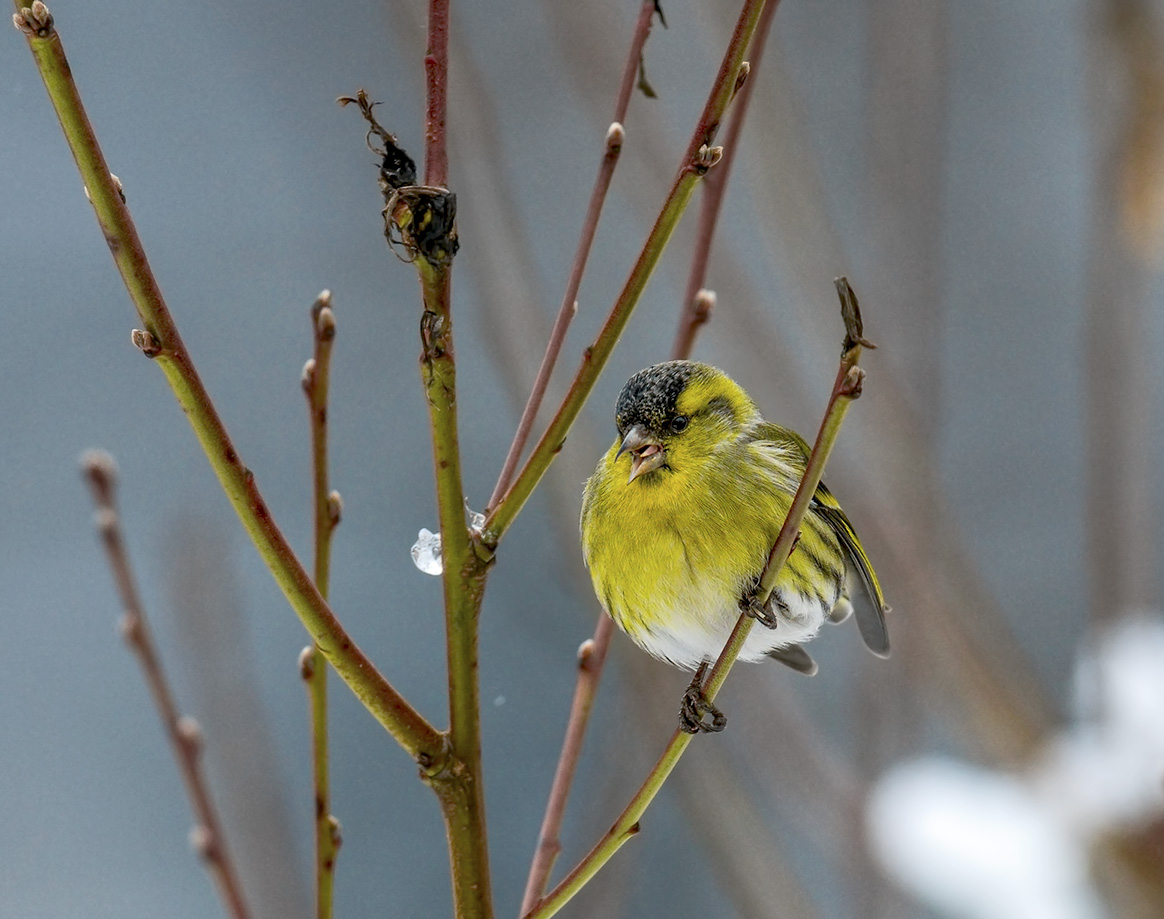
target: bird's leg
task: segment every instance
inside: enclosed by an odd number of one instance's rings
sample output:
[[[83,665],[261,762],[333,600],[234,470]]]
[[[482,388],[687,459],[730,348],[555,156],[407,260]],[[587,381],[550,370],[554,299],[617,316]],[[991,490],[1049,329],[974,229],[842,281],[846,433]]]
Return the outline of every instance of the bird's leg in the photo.
[[[679,717],[679,727],[685,732],[691,734],[714,732],[720,732],[726,727],[727,717],[704,696],[703,680],[709,665],[707,661],[703,661],[700,665],[684,694]],[[711,723],[703,720],[705,715],[711,715]]]

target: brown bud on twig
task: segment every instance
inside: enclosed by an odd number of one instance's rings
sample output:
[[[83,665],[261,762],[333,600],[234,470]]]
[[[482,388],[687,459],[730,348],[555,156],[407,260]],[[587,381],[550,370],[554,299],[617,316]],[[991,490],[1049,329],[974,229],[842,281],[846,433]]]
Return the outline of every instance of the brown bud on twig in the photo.
[[[310,645],[303,648],[298,657],[298,664],[301,678],[305,681],[312,680],[315,670],[315,651],[314,646]]]
[[[874,350],[877,346],[863,337],[863,324],[859,304],[855,293],[846,276],[835,278],[834,283],[841,305],[842,316],[846,331],[842,354],[846,353],[858,345]]]
[[[301,375],[301,386],[309,395],[314,385],[314,379],[316,366],[316,362],[314,358],[309,358],[305,363]]]
[[[205,825],[197,824],[191,828],[188,838],[192,850],[202,859],[208,861],[214,857],[214,839],[213,834]]]
[[[140,646],[143,638],[142,622],[140,616],[130,612],[124,612],[118,622],[118,631],[125,642],[132,646]]]
[[[325,307],[330,307],[332,295],[330,289],[324,289],[318,295],[311,308],[311,314],[313,321],[317,320],[320,311]]]
[[[328,342],[334,339],[336,330],[336,322],[334,313],[330,306],[326,305],[318,312],[316,319],[316,333],[321,341]]]
[[[742,61],[737,74],[736,79],[732,92],[733,99],[747,81],[750,75],[751,67],[749,61]]]
[[[701,175],[703,175],[721,160],[723,153],[723,146],[713,146],[701,145],[692,163],[692,168]]]
[[[859,398],[862,392],[865,375],[865,371],[859,366],[850,367],[841,386],[839,391],[840,395],[849,397],[854,399]]]
[[[193,716],[185,715],[179,718],[176,727],[178,737],[191,759],[200,756],[204,745],[204,735],[199,722]]]
[[[160,343],[150,332],[137,329],[131,331],[131,340],[134,346],[143,352],[149,358],[154,358],[163,351]]]
[[[618,122],[612,122],[608,130],[606,137],[606,146],[608,154],[620,152],[625,140],[625,130],[622,124]]]
[[[332,843],[337,852],[343,845],[342,828],[340,821],[333,815],[328,815],[328,822]]]
[[[331,490],[327,496],[329,520],[332,528],[336,527],[342,520],[343,508],[343,501],[340,493],[336,490]]]
[[[717,300],[715,291],[706,288],[702,288],[696,292],[693,304],[693,321],[699,324],[706,323],[715,307]]]
[[[79,461],[84,475],[88,480],[96,495],[98,505],[103,506],[112,505],[117,476],[117,465],[113,456],[106,451],[98,449],[88,449],[82,453]]]
[[[42,38],[48,38],[54,33],[53,17],[42,0],[35,0],[30,7],[21,8],[20,12],[13,15],[13,22],[15,27],[27,35]]]

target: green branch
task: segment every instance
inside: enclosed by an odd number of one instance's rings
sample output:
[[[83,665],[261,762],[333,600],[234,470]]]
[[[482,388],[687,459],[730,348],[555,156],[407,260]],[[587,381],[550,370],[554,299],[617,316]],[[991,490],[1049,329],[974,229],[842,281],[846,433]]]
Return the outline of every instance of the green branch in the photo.
[[[134,332],[133,341],[160,366],[236,513],[282,591],[324,655],[367,709],[426,770],[440,770],[447,759],[445,740],[376,669],[342,627],[279,530],[255,484],[252,472],[242,463],[196,371],[154,277],[117,180],[110,173],[77,91],[58,33],[44,4],[38,0],[17,16],[65,134],[116,265],[145,328]]]
[[[456,249],[455,196],[444,188],[448,184],[447,127],[449,0],[429,0],[425,73],[426,116],[425,137],[425,180],[430,200],[440,204],[439,213],[448,218],[447,223],[423,217],[409,196],[397,194],[387,200],[388,219],[396,222],[403,238],[415,240],[418,256],[414,259],[422,290],[420,371],[430,415],[441,544],[446,635],[451,767],[429,779],[441,805],[449,851],[455,915],[460,919],[491,919],[493,913],[482,770],[478,665],[478,624],[490,553],[479,553],[467,529],[458,429],[456,375],[451,306],[451,268]]]
[[[486,520],[483,537],[486,545],[493,547],[497,545],[540,481],[559,450],[618,341],[691,197],[697,183],[711,163],[690,163],[681,170],[625,286],[594,343],[584,351],[582,363],[560,408],[534,449],[517,478]],[[714,155],[704,148],[705,156]]]
[[[746,0],[703,110],[664,205],[624,286],[596,340],[584,351],[581,365],[561,406],[512,485],[498,504],[490,510],[484,529],[483,542],[490,547],[496,546],[521,510],[560,449],[622,333],[691,197],[697,183],[718,160],[723,150],[712,145],[721,120],[745,71],[744,56],[764,6],[764,0]]]
[[[425,304],[421,322],[421,375],[430,414],[442,555],[449,696],[451,767],[428,779],[441,803],[449,845],[457,919],[492,916],[480,741],[478,661],[478,620],[487,571],[487,560],[476,552],[466,525],[457,421],[455,368],[448,265],[434,266],[422,257],[416,259]]]
[[[810,501],[815,492],[849,406],[860,394],[863,374],[858,364],[863,339],[852,334],[852,327],[846,314],[846,344],[831,395],[806,470],[770,555],[762,577],[763,584],[773,583],[794,547]],[[673,770],[695,735],[678,728],[643,784],[611,828],[564,880],[531,911],[523,919],[545,919],[556,914],[613,856],[639,829],[638,822]],[[748,636],[754,621],[749,615],[741,614],[724,648],[712,668],[702,692],[708,703],[714,701]],[[844,311],[847,295],[854,308],[856,301],[846,280],[837,281]]]

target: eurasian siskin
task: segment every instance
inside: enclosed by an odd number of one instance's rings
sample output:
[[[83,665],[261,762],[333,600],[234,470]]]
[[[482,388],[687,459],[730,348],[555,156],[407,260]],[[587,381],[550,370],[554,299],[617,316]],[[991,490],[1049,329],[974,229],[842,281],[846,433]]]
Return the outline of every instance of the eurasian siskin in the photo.
[[[795,432],[764,421],[748,394],[722,371],[702,363],[670,360],[633,374],[618,396],[615,418],[618,436],[586,484],[581,515],[582,549],[598,598],[614,621],[644,650],[678,666],[693,670],[718,656],[741,612],[749,607],[761,573],[806,468],[810,448]],[[817,666],[800,645],[814,637],[825,620],[840,622],[855,610],[861,638],[875,655],[889,655],[884,600],[878,580],[854,530],[838,502],[822,483],[815,492],[796,546],[778,578],[766,609],[752,611],[769,628],[753,628],[739,657],[754,662],[769,656],[811,675]]]

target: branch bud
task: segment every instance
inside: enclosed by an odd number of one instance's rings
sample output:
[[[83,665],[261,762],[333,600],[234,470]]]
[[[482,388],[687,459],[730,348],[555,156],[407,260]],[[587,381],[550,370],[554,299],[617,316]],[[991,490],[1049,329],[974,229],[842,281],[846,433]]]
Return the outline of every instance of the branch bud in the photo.
[[[330,306],[324,305],[319,311],[316,318],[316,333],[321,341],[328,342],[334,339],[336,328],[336,322],[334,314]]]
[[[332,528],[336,527],[341,522],[343,511],[343,500],[340,494],[337,490],[333,490],[327,495],[329,517]]]
[[[85,476],[94,492],[98,505],[105,506],[112,506],[118,470],[114,457],[106,451],[98,449],[88,449],[82,453],[79,461]]]
[[[732,92],[733,99],[747,81],[750,75],[751,68],[749,61],[742,61],[737,74],[736,79]]]
[[[625,140],[625,130],[622,124],[618,122],[612,122],[608,129],[605,141],[608,154],[614,154],[620,152]]]
[[[214,840],[213,833],[205,825],[197,824],[191,828],[188,838],[192,850],[203,860],[210,861],[214,856]]]
[[[715,307],[717,300],[715,291],[705,288],[701,288],[696,294],[693,303],[693,317],[695,322],[700,323],[706,323]]]
[[[702,176],[710,169],[718,163],[722,157],[723,153],[723,147],[702,145],[697,152],[691,166]]]
[[[126,611],[120,618],[118,624],[118,631],[125,642],[132,646],[140,646],[143,636],[142,623],[139,615]]]
[[[332,295],[330,289],[324,289],[318,295],[311,308],[311,314],[313,321],[317,320],[320,311],[325,307],[330,307]]]
[[[148,357],[152,359],[161,353],[162,347],[160,343],[150,332],[137,329],[131,331],[131,343],[140,350]]]
[[[315,670],[315,650],[313,644],[303,648],[298,657],[298,663],[301,679],[308,681],[313,678]]]
[[[201,754],[204,744],[204,735],[199,722],[193,716],[185,715],[179,718],[176,727],[178,737],[191,758],[196,758]]]
[[[30,37],[49,38],[53,33],[53,17],[42,0],[35,0],[30,7],[22,7],[19,13],[13,14],[13,22],[15,27]]]

